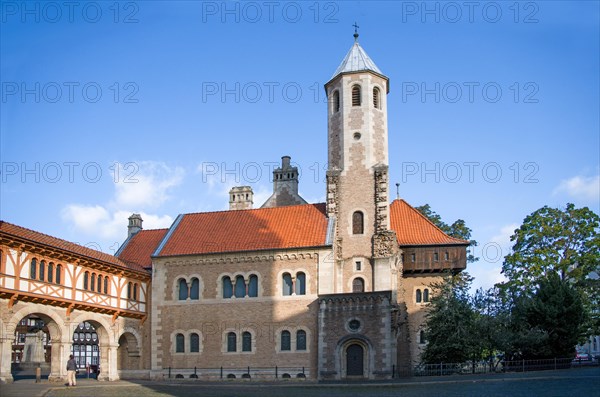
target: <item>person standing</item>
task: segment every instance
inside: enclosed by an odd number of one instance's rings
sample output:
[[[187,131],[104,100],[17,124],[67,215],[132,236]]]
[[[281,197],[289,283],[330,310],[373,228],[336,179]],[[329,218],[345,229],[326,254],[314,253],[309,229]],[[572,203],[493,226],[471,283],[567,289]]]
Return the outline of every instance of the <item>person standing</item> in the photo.
[[[67,376],[68,386],[76,386],[76,375],[77,365],[73,355],[71,354],[67,363]]]

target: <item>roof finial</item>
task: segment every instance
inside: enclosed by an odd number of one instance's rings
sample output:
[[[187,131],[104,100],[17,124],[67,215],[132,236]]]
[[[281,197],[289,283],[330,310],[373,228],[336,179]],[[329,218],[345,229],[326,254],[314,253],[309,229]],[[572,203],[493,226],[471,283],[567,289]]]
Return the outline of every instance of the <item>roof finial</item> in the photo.
[[[399,189],[400,183],[396,183],[395,186],[396,184],[396,191],[397,197],[395,198],[399,199],[400,198],[399,193]]]
[[[354,35],[355,42],[357,42],[359,35],[357,30],[359,27],[355,21],[354,25],[352,25],[355,29],[354,33],[353,37]]]

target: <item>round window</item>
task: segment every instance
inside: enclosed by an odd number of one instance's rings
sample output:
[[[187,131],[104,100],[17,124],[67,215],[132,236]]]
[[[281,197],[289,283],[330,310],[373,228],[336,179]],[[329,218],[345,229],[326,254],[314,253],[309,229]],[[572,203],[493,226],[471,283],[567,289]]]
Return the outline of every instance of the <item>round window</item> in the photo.
[[[348,328],[352,331],[354,331],[354,332],[359,330],[361,325],[360,321],[356,319],[352,319],[354,320],[350,320],[348,324]]]
[[[361,134],[359,132],[355,132],[353,136],[355,140],[359,140],[361,138]]]

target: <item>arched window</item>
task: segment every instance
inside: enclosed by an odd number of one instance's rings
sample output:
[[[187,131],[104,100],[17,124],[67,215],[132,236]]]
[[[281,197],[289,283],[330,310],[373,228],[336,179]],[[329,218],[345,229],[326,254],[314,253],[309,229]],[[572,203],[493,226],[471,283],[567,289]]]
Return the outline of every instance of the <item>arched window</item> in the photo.
[[[339,91],[335,90],[333,94],[333,108],[334,112],[338,112],[340,109],[340,98]]]
[[[361,106],[361,90],[360,86],[356,85],[355,84],[352,88],[352,106]]]
[[[194,353],[195,352],[199,352],[200,343],[200,339],[198,334],[196,333],[191,333],[190,336],[190,352]]]
[[[421,303],[422,301],[422,293],[420,289],[417,289],[416,292],[416,303]]]
[[[180,333],[179,332],[176,336],[176,352],[179,353],[183,353],[185,350],[185,346],[184,335]]]
[[[245,281],[243,276],[239,275],[238,275],[235,280],[235,297],[238,298],[242,298],[246,296],[246,286]]]
[[[374,108],[379,109],[380,109],[380,92],[378,88],[376,87],[374,88],[373,89],[373,104]]]
[[[295,291],[296,295],[305,295],[306,293],[306,277],[305,273],[302,272],[298,272],[296,276],[296,280]]]
[[[96,274],[92,272],[90,286],[90,290],[93,291],[95,290]]]
[[[255,275],[251,275],[249,279],[248,292],[248,296],[251,297],[257,297],[258,295],[258,277]]]
[[[283,283],[282,288],[283,294],[284,296],[288,296],[292,294],[292,278],[290,274],[288,273],[284,273],[282,277],[282,281]]]
[[[190,290],[190,299],[194,300],[198,300],[199,298],[199,279],[197,278],[192,278],[192,282]]]
[[[178,282],[179,301],[180,300],[186,300],[188,297],[188,286],[186,280],[182,278],[180,278]]]
[[[58,284],[62,283],[61,282],[62,266],[63,265],[58,264],[56,268],[56,273],[55,282]]]
[[[364,216],[362,212],[360,211],[356,211],[355,213],[354,211],[352,218],[353,234],[363,234],[364,232]]]
[[[233,294],[233,289],[232,282],[229,276],[224,276],[222,282],[223,298],[231,298]]]
[[[307,350],[306,349],[306,332],[303,330],[298,330],[296,336],[296,350],[301,351]]]
[[[34,279],[36,278],[37,268],[37,262],[35,258],[34,257],[31,261],[30,268],[30,279]]]
[[[291,335],[289,331],[285,330],[281,332],[281,351],[290,351],[291,349]]]
[[[45,261],[42,260],[39,265],[39,272],[38,276],[39,280],[44,281],[45,271],[46,264]]]
[[[426,287],[423,291],[423,302],[429,302],[429,291]]]
[[[421,344],[425,344],[426,342],[425,332],[424,330],[420,330],[419,335],[419,343]]]
[[[251,333],[246,331],[247,332],[243,332],[242,337],[242,351],[247,352],[253,351],[252,350],[252,338]]]
[[[53,282],[54,276],[54,265],[51,261],[48,265],[47,281],[49,282]]]
[[[86,290],[88,289],[88,284],[89,272],[86,271],[84,274],[83,283],[83,289]]]
[[[103,280],[103,276],[102,275],[98,275],[97,287],[97,291],[100,293],[102,293]]]
[[[127,299],[131,299],[132,293],[132,284],[130,281],[127,286]]]
[[[354,279],[352,285],[352,292],[364,292],[364,281],[362,278],[358,277]]]
[[[108,290],[109,280],[108,276],[105,276],[104,279],[104,293],[107,294],[108,294]]]
[[[133,300],[136,301],[137,301],[138,297],[138,285],[139,284],[135,283],[133,285]]]
[[[235,333],[233,332],[229,332],[227,335],[227,352],[235,352],[237,349],[237,338]]]

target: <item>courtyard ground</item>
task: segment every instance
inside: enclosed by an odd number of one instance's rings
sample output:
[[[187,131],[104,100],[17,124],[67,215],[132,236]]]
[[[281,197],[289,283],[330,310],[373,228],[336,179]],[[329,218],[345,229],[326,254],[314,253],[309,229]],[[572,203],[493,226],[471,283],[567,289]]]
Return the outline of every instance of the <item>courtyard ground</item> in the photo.
[[[393,396],[421,397],[426,396],[456,397],[471,396],[509,396],[513,397],[556,396],[596,396],[600,387],[600,367],[588,367],[567,370],[520,373],[476,375],[463,375],[410,378],[386,382],[372,383],[332,383],[239,381],[205,382],[192,381],[168,382],[130,381],[102,382],[84,379],[78,381],[78,387],[67,387],[46,381],[37,384],[33,379],[22,379],[10,384],[0,384],[0,397],[61,397],[80,396],[119,397],[123,396],[140,397],[188,397],[195,396],[218,397],[299,397],[312,396],[321,397],[370,396],[384,397]]]

